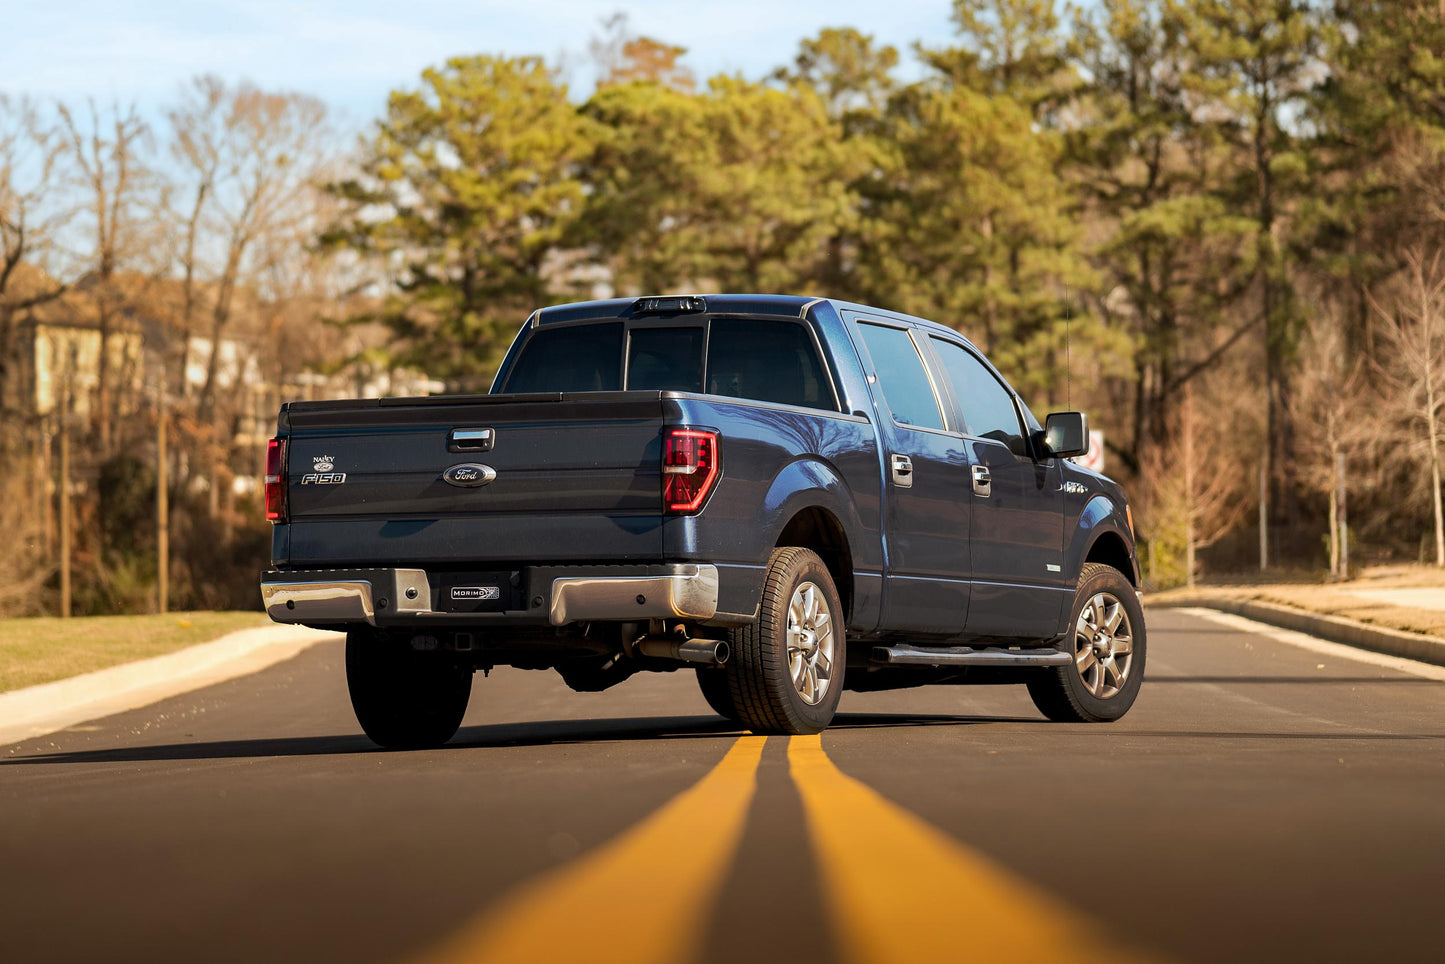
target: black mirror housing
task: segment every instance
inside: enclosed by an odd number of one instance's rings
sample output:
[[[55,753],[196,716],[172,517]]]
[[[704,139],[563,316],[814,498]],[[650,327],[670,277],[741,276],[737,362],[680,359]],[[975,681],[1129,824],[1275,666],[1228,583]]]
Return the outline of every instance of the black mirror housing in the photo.
[[[1063,458],[1075,457],[1087,454],[1090,448],[1090,439],[1087,417],[1083,412],[1057,412],[1048,415],[1045,423],[1044,444],[1048,455]]]

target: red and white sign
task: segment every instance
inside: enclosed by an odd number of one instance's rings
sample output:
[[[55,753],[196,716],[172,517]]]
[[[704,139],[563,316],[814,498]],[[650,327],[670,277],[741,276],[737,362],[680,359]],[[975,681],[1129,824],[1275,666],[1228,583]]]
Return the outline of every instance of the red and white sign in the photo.
[[[1080,465],[1093,471],[1103,473],[1105,464],[1104,445],[1104,432],[1091,429],[1089,433],[1090,437],[1090,445],[1089,450],[1085,455],[1077,457],[1073,461]]]

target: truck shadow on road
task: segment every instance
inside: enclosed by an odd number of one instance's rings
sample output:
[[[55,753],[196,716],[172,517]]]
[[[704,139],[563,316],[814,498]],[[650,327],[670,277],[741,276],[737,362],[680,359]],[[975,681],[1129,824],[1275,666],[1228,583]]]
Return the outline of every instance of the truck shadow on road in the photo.
[[[1285,684],[1334,685],[1413,684],[1427,686],[1440,686],[1438,681],[1422,677],[1354,677],[1292,676],[1181,676],[1172,675],[1164,676],[1151,674],[1146,678],[1149,685],[1177,683],[1208,684]]]
[[[464,726],[447,745],[432,751],[394,751],[404,753],[446,753],[469,749],[496,749],[631,741],[676,740],[740,736],[745,732],[733,722],[713,716],[647,717],[535,721]],[[92,764],[295,757],[394,752],[381,750],[362,734],[191,742],[49,751],[0,759],[0,766],[34,764]],[[963,726],[984,724],[1047,725],[1042,719],[1027,718],[915,714],[845,713],[837,715],[829,731],[885,727]]]

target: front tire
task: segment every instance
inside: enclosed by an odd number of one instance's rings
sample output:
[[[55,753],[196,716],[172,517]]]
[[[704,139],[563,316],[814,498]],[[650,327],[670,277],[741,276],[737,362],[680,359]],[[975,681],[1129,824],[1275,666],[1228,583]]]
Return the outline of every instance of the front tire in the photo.
[[[846,654],[843,608],[832,577],[822,560],[809,549],[789,547],[775,549],[770,558],[759,615],[753,622],[729,633],[733,656],[724,667],[738,721],[754,732],[768,734],[814,734],[826,728],[835,714],[843,688]]]
[[[355,715],[367,736],[382,747],[390,749],[421,749],[441,746],[456,734],[468,705],[472,681],[471,668],[457,665],[442,653],[414,651],[408,646],[372,629],[353,629],[347,633],[346,654],[347,683]]]
[[[1068,650],[1076,657],[1071,665],[1039,671],[1035,679],[1027,683],[1029,694],[1038,709],[1049,719],[1056,722],[1111,722],[1124,717],[1135,701],[1144,676],[1147,642],[1142,607],[1133,587],[1120,571],[1106,565],[1091,563],[1083,567],[1071,612],[1070,633],[1065,637]]]

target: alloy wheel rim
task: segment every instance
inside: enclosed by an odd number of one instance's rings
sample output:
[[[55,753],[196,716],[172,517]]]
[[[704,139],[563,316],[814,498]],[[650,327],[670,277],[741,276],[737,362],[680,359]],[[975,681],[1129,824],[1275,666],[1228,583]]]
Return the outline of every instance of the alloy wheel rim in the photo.
[[[788,605],[787,622],[787,654],[792,682],[801,699],[808,705],[818,705],[830,688],[835,655],[835,637],[833,621],[826,595],[820,587],[811,582],[803,582],[795,590]]]
[[[1075,627],[1075,667],[1088,693],[1099,699],[1108,699],[1117,695],[1128,680],[1133,661],[1132,628],[1128,614],[1120,600],[1111,593],[1102,592],[1092,595],[1082,608]]]

